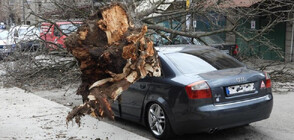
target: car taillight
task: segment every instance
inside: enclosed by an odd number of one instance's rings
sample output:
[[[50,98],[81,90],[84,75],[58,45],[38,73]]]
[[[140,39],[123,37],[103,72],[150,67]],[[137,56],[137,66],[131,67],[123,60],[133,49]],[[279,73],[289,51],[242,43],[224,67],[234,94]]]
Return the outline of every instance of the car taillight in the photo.
[[[265,83],[265,88],[271,88],[271,82],[270,75],[266,72],[264,72],[266,80]],[[263,81],[262,82],[263,84]]]
[[[212,97],[211,90],[209,86],[206,82],[207,81],[199,81],[197,82],[196,82],[186,86],[185,88],[189,98],[191,99],[195,99],[210,98]]]
[[[234,50],[233,51],[233,55],[237,55],[239,51],[238,50],[238,45],[236,45]]]
[[[263,81],[261,81],[261,85],[260,88],[271,88],[271,82],[270,75],[266,72],[264,72],[265,78],[266,78],[265,82]]]

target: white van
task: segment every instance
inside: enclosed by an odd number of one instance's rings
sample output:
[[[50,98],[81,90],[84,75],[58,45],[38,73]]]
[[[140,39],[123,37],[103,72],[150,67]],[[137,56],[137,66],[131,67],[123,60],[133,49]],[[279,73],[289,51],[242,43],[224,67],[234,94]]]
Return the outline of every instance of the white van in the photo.
[[[19,47],[20,47],[21,50],[33,50],[37,49],[40,45],[40,32],[38,28],[34,26],[24,25],[19,26],[11,27],[9,31],[9,38]]]

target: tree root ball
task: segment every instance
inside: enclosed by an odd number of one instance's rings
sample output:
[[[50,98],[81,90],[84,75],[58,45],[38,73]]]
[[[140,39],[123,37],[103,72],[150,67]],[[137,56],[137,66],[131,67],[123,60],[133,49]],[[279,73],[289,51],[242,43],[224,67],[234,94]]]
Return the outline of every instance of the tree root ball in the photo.
[[[67,117],[67,122],[75,118],[77,123],[80,124],[80,117],[86,113],[98,118],[107,117],[114,120],[114,115],[109,104],[117,99],[119,95],[138,79],[143,78],[147,75],[154,76],[161,76],[161,69],[157,53],[154,49],[152,41],[145,37],[145,33],[147,32],[147,26],[143,26],[140,28],[135,28],[126,11],[122,5],[115,3],[100,9],[98,12],[91,16],[83,24],[75,33],[66,38],[65,43],[68,50],[77,60],[82,73],[81,77],[82,81],[80,86],[77,91],[77,94],[82,96],[84,104],[74,107]]]

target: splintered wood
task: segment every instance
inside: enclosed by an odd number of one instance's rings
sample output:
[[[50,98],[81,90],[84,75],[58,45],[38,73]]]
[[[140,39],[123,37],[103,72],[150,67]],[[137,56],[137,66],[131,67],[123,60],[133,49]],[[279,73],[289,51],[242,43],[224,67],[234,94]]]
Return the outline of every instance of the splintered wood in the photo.
[[[147,26],[144,26],[139,29],[135,28],[125,10],[120,4],[112,4],[102,9],[85,21],[83,25],[79,27],[78,31],[67,38],[65,42],[68,51],[78,60],[80,69],[82,73],[82,82],[77,92],[77,93],[83,97],[84,104],[74,107],[67,117],[67,121],[70,121],[75,118],[75,121],[80,125],[80,117],[85,114],[89,114],[97,118],[106,117],[113,119],[115,118],[110,105],[117,97],[133,83],[149,74],[151,76],[161,76],[161,71],[157,54],[153,46],[153,42],[144,36],[147,31]]]

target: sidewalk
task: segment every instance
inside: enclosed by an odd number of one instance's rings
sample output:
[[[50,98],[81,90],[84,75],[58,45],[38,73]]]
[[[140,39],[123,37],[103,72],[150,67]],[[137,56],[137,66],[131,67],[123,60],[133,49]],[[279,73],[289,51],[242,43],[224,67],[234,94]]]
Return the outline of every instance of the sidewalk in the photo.
[[[68,139],[73,140],[82,139],[93,140],[97,139],[122,140],[126,140],[130,139],[138,140],[142,140],[147,139],[138,135],[122,129],[118,127],[111,125],[88,116],[83,117],[81,121],[81,127],[78,127],[77,124],[70,122],[67,127],[65,119],[70,109],[64,106],[48,100],[42,98],[38,96],[31,93],[27,93],[23,90],[18,88],[10,88],[6,89],[4,88],[0,89],[0,139],[39,139],[37,140],[46,139]]]

